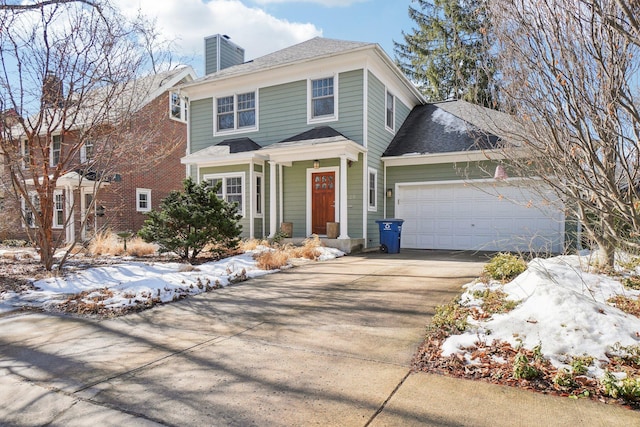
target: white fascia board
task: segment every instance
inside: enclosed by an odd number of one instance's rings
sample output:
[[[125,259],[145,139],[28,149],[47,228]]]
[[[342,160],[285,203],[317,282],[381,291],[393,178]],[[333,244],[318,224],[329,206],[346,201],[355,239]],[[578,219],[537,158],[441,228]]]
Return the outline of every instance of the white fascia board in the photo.
[[[379,61],[372,61],[370,67],[373,74],[392,90],[397,97],[406,105],[412,108],[417,105],[426,103],[426,99],[417,88],[402,72],[381,48],[375,52]]]
[[[496,160],[500,160],[505,158],[504,154],[498,150],[480,150],[476,151],[469,151],[445,153],[407,155],[391,157],[382,157],[382,160],[387,167],[436,164],[451,163],[473,161]]]
[[[181,163],[187,165],[197,165],[199,168],[213,166],[224,166],[250,163],[253,161],[264,161],[269,159],[265,156],[260,155],[253,152],[246,152],[242,153],[237,153],[222,157],[218,155],[216,156],[203,156],[196,153],[181,158]]]
[[[260,151],[269,155],[269,160],[279,163],[289,163],[297,161],[306,161],[319,159],[338,158],[344,155],[347,160],[358,161],[358,155],[367,151],[365,147],[352,141],[327,142],[317,143],[312,142],[317,140],[311,140],[311,142],[302,142],[291,145],[280,146],[274,147],[275,144],[264,148]]]

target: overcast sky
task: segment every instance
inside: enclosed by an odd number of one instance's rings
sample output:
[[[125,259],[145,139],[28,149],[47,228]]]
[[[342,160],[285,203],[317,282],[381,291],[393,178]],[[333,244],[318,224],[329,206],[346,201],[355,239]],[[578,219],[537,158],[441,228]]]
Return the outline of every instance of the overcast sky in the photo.
[[[409,32],[414,24],[408,17],[408,7],[412,0],[174,0],[112,0],[127,15],[135,15],[140,9],[144,15],[157,19],[157,28],[169,39],[175,39],[179,50],[187,63],[195,68],[199,75],[203,74],[202,53],[205,37],[219,33],[229,35],[232,41],[244,48],[248,60],[309,39],[318,36],[348,40],[379,43],[390,57],[394,58],[393,41],[403,41],[401,31]]]

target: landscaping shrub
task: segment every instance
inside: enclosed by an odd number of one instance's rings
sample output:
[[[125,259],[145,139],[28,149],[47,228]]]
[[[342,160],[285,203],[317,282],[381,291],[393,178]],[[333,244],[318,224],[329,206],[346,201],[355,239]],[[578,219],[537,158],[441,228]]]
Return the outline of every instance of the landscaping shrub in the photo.
[[[215,253],[224,253],[237,247],[242,227],[237,223],[241,219],[237,206],[219,198],[217,193],[221,184],[211,188],[208,182],[204,181],[196,185],[190,177],[184,181],[184,191],[172,191],[161,203],[159,210],[153,210],[147,214],[148,218],[138,235],[148,242],[154,242],[158,244],[161,252],[174,252],[184,259],[194,260],[208,244]]]
[[[514,278],[526,270],[527,266],[525,261],[521,257],[507,253],[500,253],[493,257],[484,267],[484,272],[492,279],[502,281],[508,281]]]
[[[104,231],[95,235],[87,248],[89,255],[94,256],[108,255],[115,256],[129,255],[138,257],[152,255],[158,251],[155,245],[145,242],[140,237],[135,237],[127,240],[127,249],[125,252],[123,240],[111,231]]]
[[[265,251],[260,253],[255,256],[257,267],[263,270],[272,270],[279,269],[283,267],[288,265],[290,256],[286,251],[280,250],[274,250],[272,251]]]

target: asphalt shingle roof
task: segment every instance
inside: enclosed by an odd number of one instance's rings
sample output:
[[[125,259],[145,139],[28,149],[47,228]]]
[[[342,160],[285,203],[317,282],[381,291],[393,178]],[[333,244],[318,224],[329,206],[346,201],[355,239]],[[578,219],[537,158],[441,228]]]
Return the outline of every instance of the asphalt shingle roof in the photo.
[[[304,42],[282,49],[247,62],[220,70],[195,81],[195,83],[237,75],[256,72],[289,64],[337,54],[367,47],[375,47],[376,43],[371,43],[347,41],[317,37]]]
[[[429,154],[468,151],[496,148],[498,143],[499,139],[490,129],[488,117],[498,117],[504,121],[508,115],[500,116],[504,113],[494,115],[491,110],[462,101],[452,101],[418,106],[413,109],[389,145],[383,156],[392,157],[410,154]]]
[[[229,154],[252,151],[258,150],[262,147],[256,143],[252,139],[245,137],[241,138],[237,138],[224,140],[215,145],[217,146],[229,146]]]
[[[329,138],[338,136],[342,136],[346,139],[342,134],[331,127],[327,126],[320,126],[322,127],[317,127],[299,134],[293,136],[284,140],[280,141],[280,143],[302,141],[316,139]]]

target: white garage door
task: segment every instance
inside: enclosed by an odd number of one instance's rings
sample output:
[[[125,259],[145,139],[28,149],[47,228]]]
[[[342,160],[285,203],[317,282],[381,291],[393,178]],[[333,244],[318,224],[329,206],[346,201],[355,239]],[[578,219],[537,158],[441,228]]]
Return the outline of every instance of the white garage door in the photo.
[[[405,220],[401,233],[401,248],[503,251],[529,251],[527,250],[561,252],[563,248],[564,224],[564,216],[557,206],[551,207],[548,202],[544,202],[538,192],[493,181],[468,184],[459,182],[430,184],[398,184],[396,204],[396,217]]]

